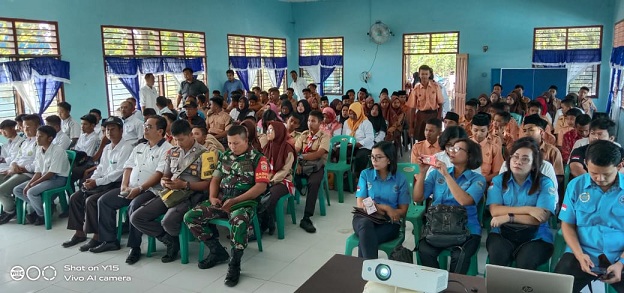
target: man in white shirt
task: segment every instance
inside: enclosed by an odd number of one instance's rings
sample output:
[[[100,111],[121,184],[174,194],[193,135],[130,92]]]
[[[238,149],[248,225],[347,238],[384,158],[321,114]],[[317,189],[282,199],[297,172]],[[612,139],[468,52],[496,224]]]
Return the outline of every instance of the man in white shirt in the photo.
[[[119,188],[124,164],[128,160],[133,148],[131,141],[123,139],[123,121],[118,117],[112,117],[108,118],[104,124],[106,135],[111,142],[104,149],[101,160],[92,176],[84,181],[80,190],[71,195],[70,200],[69,218],[67,228],[76,231],[70,240],[62,244],[63,247],[70,247],[86,240],[86,233],[94,233],[92,240],[86,244],[80,247],[79,251],[86,251],[100,244],[97,231],[98,227],[98,220],[97,201],[103,194],[114,188]]]
[[[141,111],[137,110],[137,102],[135,98],[131,97],[130,97],[125,100],[131,103],[133,108],[131,115],[138,119],[142,123],[144,119],[143,114]]]
[[[71,111],[71,105],[66,102],[62,102],[57,105],[58,108],[57,113],[62,120],[61,125],[61,131],[68,136],[71,140],[70,148],[74,146],[80,134],[80,124],[75,121],[70,115]]]
[[[161,188],[160,183],[165,165],[165,155],[172,146],[164,138],[167,126],[166,118],[159,116],[149,117],[145,123],[145,130],[144,137],[147,141],[136,146],[124,166],[121,188],[115,188],[104,194],[98,202],[98,209],[99,215],[98,228],[101,244],[92,250],[95,254],[120,247],[116,233],[116,211],[123,207],[128,206],[128,217],[132,216],[133,212],[149,200],[155,197]],[[141,258],[141,243],[142,233],[130,224],[127,247],[131,248],[125,263],[133,264]]]
[[[141,138],[143,138],[143,134],[144,130],[143,126],[143,122],[134,116],[135,110],[133,104],[128,101],[121,102],[120,108],[123,121],[123,139],[130,141],[134,144]]]
[[[289,88],[293,88],[298,100],[304,99],[303,89],[307,88],[307,84],[306,81],[302,78],[298,78],[298,73],[294,70],[293,69],[290,73],[292,78],[292,81]]]
[[[11,162],[8,170],[0,171],[0,202],[4,210],[0,216],[0,224],[5,224],[16,216],[15,203],[13,196],[13,189],[18,185],[30,180],[34,172],[35,167],[34,163],[37,145],[36,144],[36,138],[37,130],[40,125],[40,117],[37,115],[27,115],[23,117],[23,127],[26,137],[20,146],[19,150],[15,159]]]
[[[92,167],[94,163],[93,157],[98,149],[100,143],[100,139],[94,129],[98,119],[92,114],[88,114],[81,117],[81,128],[82,132],[74,148],[77,153],[76,160],[71,173],[73,182],[83,179],[84,173],[87,169]]]
[[[52,115],[45,118],[45,124],[46,126],[50,126],[57,131],[57,134],[52,142],[52,144],[60,146],[63,150],[65,150],[69,149],[70,145],[73,145],[72,142],[68,136],[63,134],[61,130],[61,120],[60,116]]]
[[[158,93],[157,89],[154,85],[155,81],[155,76],[151,73],[147,73],[144,77],[146,85],[141,88],[139,94],[139,100],[142,107],[140,108],[144,109],[147,108],[151,108],[156,109],[156,98],[158,97]]]
[[[102,127],[100,122],[102,119],[102,115],[100,110],[94,108],[89,111],[89,114],[95,116],[96,120],[95,126],[94,129],[95,132],[100,138],[101,139],[105,136],[103,132],[102,131]]]
[[[36,138],[38,147],[37,148],[34,163],[34,175],[30,180],[15,187],[13,191],[14,195],[24,201],[34,211],[26,215],[26,219],[31,223],[37,226],[45,224],[43,205],[41,194],[47,190],[57,188],[65,185],[70,171],[70,165],[67,156],[66,150],[52,143],[56,135],[63,135],[50,126],[42,126],[38,128]]]
[[[16,157],[22,142],[24,141],[24,137],[18,135],[16,127],[18,123],[13,120],[8,119],[1,122],[0,125],[0,134],[6,138],[7,138],[7,143],[3,144],[0,153],[0,171],[8,170],[9,165]]]
[[[162,114],[167,113],[174,113],[168,108],[169,101],[166,97],[162,96],[160,96],[156,98],[156,106],[155,110],[156,110],[158,115],[162,116]]]

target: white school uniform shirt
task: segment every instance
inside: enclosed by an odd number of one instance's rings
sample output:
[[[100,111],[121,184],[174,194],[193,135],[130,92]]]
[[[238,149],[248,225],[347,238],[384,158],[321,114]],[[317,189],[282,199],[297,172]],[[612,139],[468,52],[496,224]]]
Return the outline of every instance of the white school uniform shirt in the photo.
[[[157,110],[156,103],[156,99],[159,95],[156,87],[151,87],[151,89],[148,85],[144,85],[146,86],[141,87],[139,94],[141,106],[142,109],[149,108],[153,108],[151,109]]]
[[[303,89],[307,88],[307,84],[305,80],[301,77],[299,77],[298,76],[297,81],[293,81],[291,82],[290,87],[293,88],[294,92],[297,96],[297,100],[301,100],[304,99],[303,90]]]
[[[93,156],[99,147],[100,139],[97,133],[94,131],[88,134],[83,132],[80,136],[75,146],[74,145],[74,150],[79,151],[85,152],[89,157]]]
[[[71,140],[68,136],[63,134],[62,132],[58,132],[53,141],[52,140],[52,144],[59,146],[64,150],[68,150],[70,145],[72,141]]]
[[[141,111],[135,110],[131,116],[131,117],[135,117],[138,120],[142,122],[144,121],[144,117]]]
[[[14,138],[12,139],[8,139],[6,144],[2,145],[0,155],[3,159],[4,158],[6,163],[9,164],[16,158],[20,148],[21,144],[24,140],[24,137],[18,135]]]
[[[34,163],[34,172],[44,174],[50,172],[54,173],[58,176],[62,177],[66,177],[69,175],[70,167],[69,161],[67,155],[66,150],[59,145],[51,144],[44,153],[42,147],[37,147],[37,150]]]
[[[165,166],[165,156],[172,146],[164,138],[151,148],[148,142],[142,143],[136,146],[132,151],[131,155],[124,165],[124,169],[128,168],[132,169],[128,183],[128,186],[132,188],[137,187],[145,182],[153,175],[157,172],[163,173]],[[148,189],[154,193],[157,193],[161,188],[160,184],[156,184]]]
[[[127,140],[135,142],[143,137],[144,133],[144,126],[142,121],[136,118],[134,114],[125,119],[124,118],[123,133],[123,140]]]
[[[91,177],[96,182],[97,186],[101,186],[115,182],[120,181],[121,177],[123,174],[123,167],[133,150],[132,141],[122,139],[113,149],[112,142],[105,146],[99,164]]]
[[[14,162],[19,166],[23,166],[27,171],[26,175],[32,177],[32,173],[34,172],[34,162],[37,148],[35,136],[30,138],[26,137],[24,141],[21,145],[16,158],[13,162]]]
[[[68,136],[71,139],[80,137],[81,129],[80,123],[77,123],[71,116],[64,120],[61,120],[61,132]]]
[[[359,126],[355,133],[355,137],[357,142],[361,144],[364,149],[372,150],[374,143],[374,132],[372,124],[369,120],[364,120]],[[351,135],[351,131],[346,120],[343,125],[342,132],[343,135]]]
[[[157,114],[161,116],[165,113],[169,113],[173,114],[173,112],[167,107],[163,107],[162,109],[158,110]]]

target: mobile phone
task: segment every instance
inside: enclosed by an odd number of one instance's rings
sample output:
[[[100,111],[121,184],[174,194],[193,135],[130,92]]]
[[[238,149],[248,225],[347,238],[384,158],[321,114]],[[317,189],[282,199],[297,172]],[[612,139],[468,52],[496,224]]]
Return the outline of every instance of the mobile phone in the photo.
[[[435,166],[437,162],[437,159],[435,155],[421,155],[421,159],[423,162],[423,163],[428,165]]]
[[[129,192],[125,191],[121,192],[120,192],[119,196],[118,194],[119,197],[126,198],[129,194]]]

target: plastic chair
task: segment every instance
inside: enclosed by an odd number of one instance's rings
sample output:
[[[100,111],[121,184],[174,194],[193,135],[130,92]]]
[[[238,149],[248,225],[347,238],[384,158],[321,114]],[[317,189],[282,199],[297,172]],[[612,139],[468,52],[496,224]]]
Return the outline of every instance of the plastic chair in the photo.
[[[188,245],[189,240],[193,240],[190,231],[184,222],[182,220],[181,224],[181,228],[179,236],[180,249],[181,263],[184,264],[188,264],[189,260]],[[152,253],[156,250],[156,241],[155,237],[148,236],[148,249],[146,255],[147,257],[151,257]],[[162,221],[165,215],[161,215],[154,221]],[[118,240],[120,237],[120,232],[118,227]]]
[[[68,208],[67,195],[71,195],[73,191],[71,179],[72,172],[76,155],[75,151],[69,150],[65,150],[70,164],[70,170],[66,182],[64,186],[44,191],[41,195],[43,203],[45,224],[46,231],[52,229],[52,210],[54,197],[58,194],[62,194],[59,198],[59,202],[62,208],[63,212],[67,212]],[[25,223],[26,206],[22,200],[16,197],[17,220],[20,225]]]
[[[396,246],[400,245],[404,242],[405,238],[405,224],[406,223],[402,222],[398,237],[394,239],[380,244],[378,250],[384,251],[388,257],[389,257]],[[353,249],[359,245],[359,240],[357,235],[354,233],[347,238],[345,248],[345,255],[352,256]]]
[[[254,232],[256,237],[256,241],[258,246],[258,250],[261,252],[263,251],[261,235],[262,237],[259,221],[257,215],[257,205],[258,203],[254,200],[249,200],[233,205],[231,209],[232,211],[242,207],[248,206],[252,206],[254,209],[254,215],[252,221],[254,228]],[[226,227],[231,231],[231,226],[228,219],[214,219],[209,221],[209,224],[212,224],[220,226]],[[200,241],[199,256],[199,260],[203,259],[205,245]]]
[[[408,189],[411,197],[413,194],[413,190],[415,179],[415,175],[419,174],[419,166],[418,164],[406,163],[399,163],[397,164],[398,170],[399,172],[403,174],[406,178],[408,185]]]
[[[555,233],[554,245],[553,256],[552,254],[550,265],[550,272],[554,272],[554,270],[557,264],[564,253],[565,252],[566,244],[561,230],[558,230],[556,234]]]
[[[343,135],[339,135],[331,138],[330,143],[330,148],[327,161],[325,167],[326,173],[330,172],[335,174],[335,184],[339,197],[339,203],[344,203],[344,190],[343,183],[344,173],[347,173],[349,184],[349,190],[352,194],[354,192],[353,181],[353,173],[351,170],[353,159],[353,152],[348,152],[348,145],[351,144],[354,148],[357,142],[354,136]],[[339,161],[335,163],[331,162],[330,158],[332,158],[333,146],[337,143],[339,143]]]
[[[294,195],[290,194],[281,197],[278,201],[275,209],[275,213],[276,217],[275,218],[277,223],[278,239],[285,239],[285,215],[283,210],[284,202],[288,201],[287,202],[287,212],[291,215],[292,223],[296,225],[296,219],[295,204]]]
[[[123,224],[124,220],[126,221],[130,220],[127,217],[128,208],[130,207],[126,206],[121,208],[118,211],[117,231],[117,238],[120,243],[121,241],[121,240],[123,229]]]
[[[321,187],[319,191],[318,197],[319,203],[320,216],[326,216],[326,206],[325,201],[327,201],[327,205],[330,206],[329,192],[329,188],[327,176],[327,170],[325,168],[323,178],[321,182]],[[298,189],[295,189],[295,200],[298,204],[300,203],[301,193]],[[306,178],[300,178],[302,185],[308,185]]]

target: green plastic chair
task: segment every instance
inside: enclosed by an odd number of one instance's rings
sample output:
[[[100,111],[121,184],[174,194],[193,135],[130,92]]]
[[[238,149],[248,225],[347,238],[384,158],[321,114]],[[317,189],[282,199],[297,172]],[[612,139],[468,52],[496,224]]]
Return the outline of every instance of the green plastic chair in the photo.
[[[384,251],[388,257],[389,257],[396,246],[400,245],[404,242],[405,238],[405,224],[402,220],[400,231],[398,237],[394,239],[380,244],[378,250]],[[356,234],[354,233],[347,238],[345,248],[345,255],[352,256],[353,250],[355,248],[359,245],[359,240]]]
[[[126,221],[130,220],[127,217],[128,208],[130,207],[126,206],[121,208],[120,208],[118,212],[117,231],[117,238],[120,243],[121,243],[121,239],[123,230],[123,224],[124,220]]]
[[[194,239],[191,234],[190,231],[184,222],[182,220],[181,224],[181,228],[179,236],[180,248],[181,264],[188,264],[189,260],[188,246],[188,242]],[[151,257],[153,252],[156,250],[156,241],[155,237],[148,236],[148,249],[146,255],[147,257]],[[118,239],[122,238],[121,237],[120,232],[120,225],[118,220]],[[164,214],[154,220],[160,222],[164,218]]]
[[[76,154],[73,150],[67,150],[66,151],[70,165],[70,170],[66,182],[64,186],[44,191],[41,195],[43,203],[45,224],[46,231],[52,229],[52,211],[54,196],[59,195],[59,202],[62,208],[63,212],[67,212],[68,208],[67,196],[73,193],[71,178],[73,168]],[[17,221],[20,225],[25,223],[26,206],[22,200],[18,198],[16,198]]]
[[[413,190],[415,178],[415,175],[419,174],[419,166],[418,164],[406,163],[398,163],[397,165],[398,171],[404,175],[405,176],[408,183],[408,189],[411,197],[413,194]]]
[[[339,135],[331,138],[330,143],[330,148],[327,161],[325,167],[326,173],[334,173],[335,177],[335,184],[339,197],[339,203],[344,203],[344,190],[343,183],[344,173],[347,173],[349,184],[349,190],[352,194],[354,191],[352,165],[354,151],[348,154],[349,144],[355,146],[357,142],[354,136],[343,135]],[[333,146],[339,142],[339,161],[335,163],[331,162]],[[346,162],[352,162],[350,164]]]
[[[420,239],[423,226],[423,216],[425,212],[425,206],[421,204],[412,203],[410,204],[405,218],[407,222],[411,222],[413,226],[413,233],[415,241],[417,241]],[[406,163],[397,163],[398,171],[405,176],[408,183],[408,187],[411,198],[413,195],[413,189],[415,180],[414,176],[419,174],[419,168],[418,164]]]
[[[285,215],[283,210],[284,202],[287,202],[287,213],[291,214],[292,224],[296,224],[295,200],[295,196],[291,194],[286,195],[281,197],[278,201],[275,209],[275,213],[276,217],[275,217],[277,224],[276,223],[278,234],[278,239],[285,239]]]
[[[329,187],[327,177],[327,169],[325,169],[322,181],[321,182],[321,187],[319,190],[318,198],[319,204],[320,216],[326,216],[326,206],[325,201],[327,201],[327,206],[330,206],[329,191]],[[300,202],[301,194],[300,190],[296,188],[295,191],[295,200],[298,205]],[[308,185],[306,178],[301,178],[302,185]]]
[[[564,187],[568,188],[567,187],[568,183],[569,183],[571,174],[571,170],[569,164],[565,164],[567,165],[564,165]]]
[[[555,234],[553,254],[551,258],[550,268],[550,272],[554,272],[554,270],[557,264],[564,253],[566,248],[566,244],[561,230],[558,230],[556,234]]]
[[[242,207],[248,206],[252,206],[254,209],[254,215],[252,221],[254,228],[254,232],[256,237],[256,241],[258,246],[258,250],[261,252],[263,251],[261,235],[262,237],[259,221],[257,215],[257,201],[253,200],[248,200],[243,202],[236,204],[232,206],[231,210],[235,210]],[[209,221],[210,224],[226,227],[229,229],[232,229],[228,219],[214,219]],[[203,258],[205,245],[200,241],[199,254],[199,259],[202,260]]]

